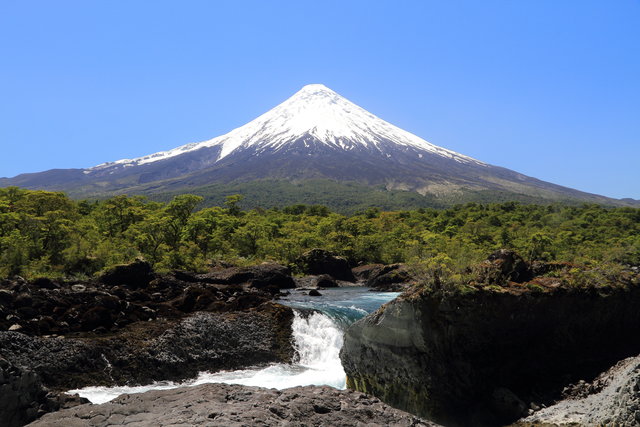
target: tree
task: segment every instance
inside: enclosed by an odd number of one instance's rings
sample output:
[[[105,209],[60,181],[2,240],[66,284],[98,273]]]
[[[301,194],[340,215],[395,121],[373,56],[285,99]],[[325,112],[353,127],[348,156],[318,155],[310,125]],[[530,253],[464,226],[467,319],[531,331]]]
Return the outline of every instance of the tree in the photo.
[[[138,196],[134,197],[130,197],[126,195],[118,195],[103,202],[99,205],[96,211],[96,221],[101,231],[109,237],[114,237],[125,232],[132,225],[144,219],[146,212],[144,204],[144,198]]]
[[[188,221],[193,211],[204,198],[194,195],[186,194],[177,196],[167,205],[164,211],[167,218],[166,225],[166,242],[172,249],[177,249],[179,245],[182,236],[182,232]]]
[[[224,204],[227,208],[229,214],[235,216],[240,216],[241,210],[239,204],[243,197],[243,196],[239,194],[230,195],[225,197],[226,200]]]

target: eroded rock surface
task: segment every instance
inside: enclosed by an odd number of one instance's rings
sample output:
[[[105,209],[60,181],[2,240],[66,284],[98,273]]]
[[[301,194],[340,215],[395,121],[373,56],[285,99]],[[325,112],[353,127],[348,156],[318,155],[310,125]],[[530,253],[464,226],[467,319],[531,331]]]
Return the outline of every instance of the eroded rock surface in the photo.
[[[180,380],[195,376],[198,371],[207,370],[237,369],[262,363],[289,362],[294,354],[291,337],[291,324],[294,315],[290,308],[271,303],[266,303],[253,310],[227,313],[197,313],[176,322],[161,321],[136,323],[114,334],[60,338],[30,336],[16,332],[0,332],[0,355],[18,366],[28,367],[38,374],[47,386],[57,390],[76,388],[91,385],[144,384],[159,380]]]
[[[391,407],[372,397],[356,392],[316,386],[298,387],[279,391],[274,389],[220,384],[206,384],[204,385],[121,396],[109,403],[98,405],[85,405],[46,415],[29,426],[99,427],[117,425],[156,426],[194,425],[203,426],[305,426],[404,426],[423,427],[436,425]]]
[[[581,383],[569,390],[573,395],[520,421],[517,425],[523,427],[528,426],[551,425],[563,426],[568,425],[606,425],[625,426],[640,425],[640,356],[622,360],[609,370],[601,375],[592,384]]]

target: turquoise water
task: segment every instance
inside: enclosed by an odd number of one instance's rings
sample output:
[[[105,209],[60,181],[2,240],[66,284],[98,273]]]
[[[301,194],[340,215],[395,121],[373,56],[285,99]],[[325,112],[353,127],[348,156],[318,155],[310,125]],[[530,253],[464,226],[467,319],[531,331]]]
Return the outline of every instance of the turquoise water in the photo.
[[[331,318],[337,325],[344,329],[357,320],[376,310],[382,305],[396,298],[401,293],[397,292],[370,292],[369,288],[357,287],[346,287],[342,288],[331,288],[320,290],[322,296],[309,296],[307,292],[298,291],[294,290],[289,296],[281,298],[278,302],[296,309],[310,309],[319,311]]]
[[[321,290],[322,297],[311,297],[305,292],[293,290],[292,294],[277,301],[293,308],[295,316],[292,327],[292,333],[297,354],[296,360],[290,364],[277,364],[235,371],[201,372],[196,379],[179,383],[162,381],[143,386],[127,387],[89,387],[69,391],[68,393],[77,393],[95,403],[104,403],[126,393],[139,393],[151,390],[168,389],[184,386],[193,386],[205,383],[226,383],[282,389],[296,386],[311,385],[327,385],[341,389],[346,388],[346,377],[339,358],[339,353],[343,343],[343,334],[348,325],[374,311],[383,304],[397,297],[399,293],[368,292],[368,288],[336,288]]]

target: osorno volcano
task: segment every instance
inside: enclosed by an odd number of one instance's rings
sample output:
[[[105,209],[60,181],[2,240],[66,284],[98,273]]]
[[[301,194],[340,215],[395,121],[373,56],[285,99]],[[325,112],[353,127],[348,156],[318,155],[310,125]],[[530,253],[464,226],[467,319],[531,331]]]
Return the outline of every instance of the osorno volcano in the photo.
[[[304,87],[284,102],[250,122],[224,135],[203,142],[187,144],[168,151],[164,151],[137,158],[104,163],[87,169],[57,169],[0,179],[0,186],[14,185],[32,189],[63,190],[75,196],[96,196],[122,193],[145,194],[180,192],[193,192],[206,195],[207,189],[214,191],[228,186],[259,181],[272,183],[281,181],[289,183],[326,182],[357,184],[361,188],[410,191],[436,199],[464,201],[466,196],[483,194],[484,199],[491,199],[491,195],[502,194],[504,198],[529,198],[533,200],[578,200],[614,204],[627,202],[582,192],[529,177],[504,168],[495,166],[432,144],[377,117],[321,84],[311,84]]]

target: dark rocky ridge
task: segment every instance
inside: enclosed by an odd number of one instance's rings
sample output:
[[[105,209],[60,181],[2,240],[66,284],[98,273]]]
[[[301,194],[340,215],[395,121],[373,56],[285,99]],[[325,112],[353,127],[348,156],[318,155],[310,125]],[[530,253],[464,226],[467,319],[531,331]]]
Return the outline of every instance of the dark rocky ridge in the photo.
[[[312,426],[401,426],[424,427],[437,425],[388,406],[376,399],[357,392],[315,386],[297,387],[280,391],[273,389],[221,384],[207,384],[198,386],[121,396],[109,403],[98,405],[85,405],[46,415],[30,426],[63,426],[72,427],[123,425],[134,424],[140,426],[198,425],[217,426],[289,426],[293,427]]]
[[[591,379],[621,359],[640,353],[640,343],[636,340],[640,329],[640,278],[632,273],[623,277],[627,286],[602,285],[595,287],[579,288],[563,286],[560,278],[538,275],[542,272],[564,267],[560,265],[522,265],[517,257],[498,252],[478,269],[477,282],[460,292],[447,293],[444,289],[410,291],[353,325],[347,331],[341,357],[348,379],[348,387],[375,395],[391,405],[448,425],[498,425],[512,422],[526,414],[531,404],[549,403],[558,398],[564,386],[583,379]]]

